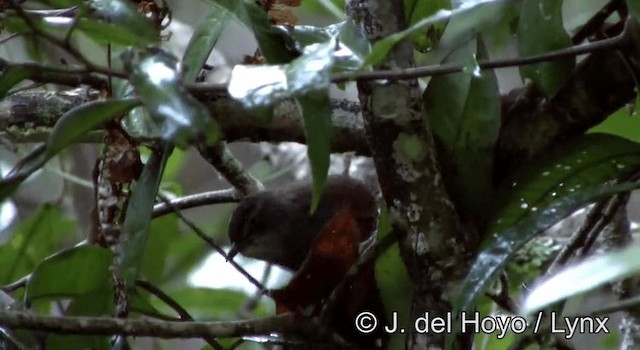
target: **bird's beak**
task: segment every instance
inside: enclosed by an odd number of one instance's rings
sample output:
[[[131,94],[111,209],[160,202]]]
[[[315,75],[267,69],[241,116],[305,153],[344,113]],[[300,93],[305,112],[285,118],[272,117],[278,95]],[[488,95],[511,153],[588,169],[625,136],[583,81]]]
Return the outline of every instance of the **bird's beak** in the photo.
[[[230,249],[227,253],[226,261],[229,262],[227,261],[233,260],[233,258],[237,255],[239,251],[238,252],[237,244],[233,243]]]

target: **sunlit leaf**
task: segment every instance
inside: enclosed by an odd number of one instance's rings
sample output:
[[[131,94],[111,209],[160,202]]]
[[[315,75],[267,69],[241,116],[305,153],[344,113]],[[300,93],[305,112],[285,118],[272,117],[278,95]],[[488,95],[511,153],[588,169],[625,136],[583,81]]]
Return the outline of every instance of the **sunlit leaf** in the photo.
[[[545,53],[551,51],[565,48],[571,46],[571,38],[564,28],[562,18],[562,0],[524,0],[522,4],[518,28],[518,50],[520,55],[524,57]],[[520,72],[522,77],[530,80],[550,98],[561,88],[572,73],[575,62],[575,58],[569,57],[561,59],[532,65],[520,66]]]
[[[412,284],[405,265],[400,256],[399,243],[395,243],[380,254],[376,260],[375,267],[375,277],[385,308],[387,320],[393,320],[393,313],[397,311],[398,319],[398,326],[407,329],[411,324],[410,318],[411,312]],[[382,241],[385,236],[393,234],[387,206],[383,202],[378,227],[377,242]],[[393,349],[403,348],[405,343],[405,335],[399,332],[390,336],[388,348]]]
[[[228,21],[230,14],[226,9],[214,4],[214,9],[198,25],[193,34],[185,51],[183,58],[183,62],[185,69],[183,76],[184,81],[189,82],[195,81],[199,73],[217,42]]]
[[[112,255],[109,250],[96,246],[78,246],[58,253],[44,260],[36,267],[28,281],[26,288],[25,300],[30,301],[40,298],[54,297],[59,299],[86,293],[109,286],[111,275],[108,271]]]
[[[593,187],[631,172],[640,165],[640,144],[612,135],[595,133],[586,135],[558,147],[552,152],[548,152],[524,167],[503,182],[497,196],[498,208],[493,220],[488,228],[488,233],[495,233],[513,225],[529,215],[566,195],[585,189]]]
[[[485,217],[484,213],[488,208],[487,199],[492,197],[493,148],[499,132],[500,124],[500,108],[498,83],[494,72],[490,70],[480,72],[473,67],[476,56],[478,60],[487,59],[487,53],[482,40],[474,40],[454,51],[444,63],[471,61],[471,71],[433,77],[424,95],[425,105],[430,124],[443,152],[443,169],[445,181],[463,214],[477,219]]]
[[[163,139],[184,148],[192,142],[202,140],[212,144],[221,137],[218,125],[210,115],[206,107],[186,91],[181,81],[179,61],[171,55],[159,49],[150,49],[135,55],[130,51],[123,55],[126,69],[129,71],[131,83],[134,87],[138,96],[148,111],[154,124],[160,131]]]
[[[609,252],[589,259],[568,267],[535,285],[527,295],[521,308],[521,313],[530,314],[558,301],[568,298],[576,294],[592,290],[607,283],[612,283],[633,275],[640,273],[640,247],[630,247],[618,252]]]
[[[75,222],[66,216],[55,206],[44,204],[32,216],[16,227],[9,240],[0,245],[0,266],[4,266],[0,271],[0,284],[7,284],[32,272],[38,263],[60,248],[61,240],[65,237],[70,237],[76,230]]]

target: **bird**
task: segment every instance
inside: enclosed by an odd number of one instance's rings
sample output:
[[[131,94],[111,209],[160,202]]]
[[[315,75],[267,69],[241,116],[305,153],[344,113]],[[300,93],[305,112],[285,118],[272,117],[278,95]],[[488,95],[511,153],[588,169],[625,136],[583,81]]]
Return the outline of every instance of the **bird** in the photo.
[[[333,175],[328,177],[319,203],[315,211],[311,214],[312,194],[312,184],[307,181],[298,181],[273,189],[249,195],[242,198],[231,216],[228,227],[228,235],[233,248],[227,253],[227,259],[231,259],[240,252],[245,256],[261,260],[295,271],[300,268],[312,247],[313,243],[322,230],[338,213],[346,211],[352,215],[362,235],[362,241],[366,241],[375,230],[378,213],[377,201],[372,191],[362,182],[346,175]]]

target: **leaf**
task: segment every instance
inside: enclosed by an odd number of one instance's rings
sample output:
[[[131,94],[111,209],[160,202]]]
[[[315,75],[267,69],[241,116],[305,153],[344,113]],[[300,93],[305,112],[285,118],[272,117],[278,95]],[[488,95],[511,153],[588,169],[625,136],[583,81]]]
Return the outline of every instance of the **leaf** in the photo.
[[[530,240],[538,234],[583,206],[618,193],[637,188],[638,184],[600,185],[605,182],[629,173],[640,166],[640,145],[611,135],[591,134],[582,137],[559,148],[555,154],[545,155],[547,159],[534,163],[529,169],[522,169],[515,183],[515,189],[505,190],[512,193],[498,216],[489,226],[488,233],[477,257],[463,284],[456,301],[454,314],[471,310],[476,300],[486,289],[496,275],[501,272],[510,258]],[[523,197],[535,198],[534,202],[520,201]],[[519,212],[514,208],[518,205],[522,206]],[[563,193],[555,193],[561,189]]]
[[[0,98],[3,98],[11,88],[26,79],[30,78],[32,75],[32,71],[24,67],[18,66],[5,66],[0,77]],[[2,62],[4,66],[7,62]]]
[[[109,287],[111,275],[109,271],[112,255],[107,249],[95,246],[77,246],[60,252],[44,260],[34,270],[26,285],[25,301],[29,302],[41,298],[49,298],[54,297],[59,299],[89,293],[96,290]]]
[[[28,219],[15,228],[11,237],[0,245],[0,266],[5,267],[0,270],[0,284],[7,284],[32,272],[38,263],[58,249],[63,238],[68,237],[76,231],[76,225],[74,221],[65,216],[59,208],[49,204],[44,204]]]
[[[92,22],[88,22],[79,21],[78,25],[89,35],[99,36],[104,35],[107,39],[114,33],[123,34],[126,30],[129,36],[136,40],[128,45],[135,45],[140,47],[155,43],[159,39],[154,25],[151,20],[140,13],[130,1],[122,0],[90,0],[88,5],[92,8],[91,14],[93,18],[100,19],[105,24],[112,28],[110,32],[105,26],[101,29],[95,23],[88,25]]]
[[[374,65],[382,62],[397,43],[422,30],[447,20],[451,21],[460,15],[460,23],[465,23],[463,32],[469,37],[477,35],[478,26],[487,20],[486,13],[496,13],[492,11],[485,12],[486,9],[493,10],[504,4],[505,0],[477,0],[470,2],[462,3],[457,7],[451,10],[439,10],[435,14],[420,20],[413,25],[402,31],[389,36],[376,42],[373,47],[365,65]],[[483,17],[478,15],[483,13]],[[447,27],[449,29],[450,23]],[[442,44],[443,37],[440,44]],[[447,31],[445,30],[445,36]]]
[[[613,135],[593,133],[582,136],[563,145],[531,162],[504,181],[497,193],[497,204],[494,217],[486,232],[495,233],[514,225],[525,217],[534,213],[540,208],[545,207],[556,200],[574,192],[593,187],[629,173],[640,165],[640,144]]]
[[[451,4],[449,0],[435,0],[429,1],[409,0],[405,0],[405,17],[409,27],[413,26],[422,19],[433,15],[440,10],[451,9]],[[437,44],[446,26],[446,22],[439,22],[420,31],[415,32],[410,35],[416,49],[420,51],[427,51]]]
[[[630,15],[637,21],[640,21],[640,3],[636,0],[626,0],[627,6],[629,10]]]
[[[195,81],[199,73],[217,42],[228,21],[230,14],[227,10],[215,4],[214,9],[201,21],[193,33],[183,57],[183,62],[185,69],[183,76],[184,81],[190,82]]]
[[[166,162],[171,152],[171,146],[164,144],[160,149],[153,152],[148,160],[136,185],[133,190],[125,212],[125,220],[123,224],[123,230],[126,238],[120,243],[125,247],[123,247],[120,267],[123,272],[124,285],[131,289],[138,277],[144,254],[148,238],[152,211],[154,205],[157,192]]]
[[[175,240],[182,238],[178,236],[179,229],[177,216],[173,215],[168,215],[152,220],[150,225],[148,241],[145,248],[140,273],[145,279],[154,284],[159,284],[162,280],[168,260],[168,256],[172,253],[172,246]]]
[[[493,236],[482,248],[463,284],[457,299],[455,310],[457,315],[461,311],[470,311],[477,299],[486,289],[495,276],[502,271],[509,258],[537,234],[550,227],[583,206],[618,193],[630,191],[640,186],[640,184],[632,183],[625,183],[616,185],[605,185],[576,192],[568,195],[525,219]]]
[[[476,222],[480,222],[481,218],[486,218],[487,198],[492,198],[493,185],[492,181],[493,159],[493,148],[499,134],[500,122],[500,108],[498,83],[494,71],[487,70],[477,73],[473,67],[471,71],[433,77],[424,94],[425,105],[430,124],[443,154],[443,170],[445,181],[457,202],[457,206],[465,216],[474,218]],[[483,41],[479,39],[472,41],[456,50],[446,59],[444,63],[470,61],[475,65],[475,57],[482,60],[488,57]]]
[[[260,50],[269,64],[281,64],[289,62],[298,55],[288,47],[283,33],[272,28],[268,15],[264,10],[252,2],[243,0],[208,0],[225,8],[235,15],[235,17],[249,29],[252,31],[258,43]]]
[[[135,55],[130,51],[122,55],[126,68],[130,75],[130,80],[138,96],[150,114],[152,121],[161,132],[161,136],[163,140],[173,143],[182,148],[186,148],[191,142],[202,140],[210,144],[219,140],[221,133],[217,124],[210,115],[208,109],[185,90],[181,80],[179,63],[177,59],[166,52],[159,49],[151,48]]]
[[[232,98],[241,101],[246,108],[255,109],[272,105],[283,100],[306,94],[313,91],[319,91],[328,89],[330,82],[330,73],[333,62],[333,54],[335,45],[334,41],[330,40],[321,44],[308,46],[305,54],[286,65],[264,65],[260,66],[250,65],[236,65],[233,69],[229,83],[228,91]]]
[[[82,1],[80,0],[40,0],[40,2],[51,5],[52,7],[59,8],[66,8],[74,6],[81,5]]]
[[[2,200],[12,193],[18,186],[23,181],[30,175],[41,167],[50,159],[69,145],[85,135],[88,132],[94,129],[103,123],[114,118],[121,116],[129,110],[139,104],[138,100],[128,99],[112,100],[89,102],[72,109],[61,116],[55,125],[50,136],[45,149],[38,150],[30,155],[27,160],[20,169],[0,180],[0,200]]]
[[[411,313],[412,297],[412,283],[405,265],[400,256],[399,244],[396,242],[379,255],[375,262],[375,273],[376,283],[380,292],[385,308],[387,320],[393,320],[393,314],[397,312],[398,320],[398,326],[406,329],[411,323],[410,317]],[[377,242],[381,242],[387,236],[393,234],[388,209],[383,201],[378,226]],[[405,335],[399,332],[391,335],[387,349],[396,349],[403,348],[405,343]]]
[[[518,51],[521,57],[536,55],[571,46],[571,38],[564,28],[562,18],[562,1],[554,0],[524,0],[522,4],[517,34],[518,40]],[[530,79],[549,98],[553,97],[564,84],[571,75],[575,64],[575,58],[570,57],[557,60],[532,65],[520,66],[520,72],[523,78]]]
[[[627,277],[640,274],[640,261],[637,257],[640,253],[640,247],[630,247],[621,251],[604,253],[581,262],[573,266],[568,267],[534,285],[522,304],[521,310],[523,314],[529,315],[549,305],[577,294],[592,290],[604,284],[615,282]]]

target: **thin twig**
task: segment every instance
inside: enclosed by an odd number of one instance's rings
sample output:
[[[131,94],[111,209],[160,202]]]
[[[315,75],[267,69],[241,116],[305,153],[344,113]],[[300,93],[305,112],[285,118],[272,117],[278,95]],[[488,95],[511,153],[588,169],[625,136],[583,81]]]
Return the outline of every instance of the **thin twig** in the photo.
[[[202,157],[209,163],[242,195],[246,195],[258,192],[264,189],[263,185],[246,171],[242,165],[231,153],[227,147],[225,142],[219,142],[212,146],[200,145],[198,148]]]
[[[167,205],[165,202],[156,204],[153,209],[152,217],[155,218],[171,213],[176,210],[182,210],[206,205],[237,202],[239,198],[238,192],[233,188],[220,190],[199,193],[185,196],[169,200],[170,205]]]
[[[595,14],[573,35],[572,39],[572,43],[575,45],[580,43],[596,32],[597,30],[601,28],[605,21],[612,13],[616,11],[622,6],[624,6],[624,0],[611,0],[601,9]]]
[[[181,212],[172,206],[168,198],[162,194],[158,194],[158,196],[167,206],[171,207],[174,212],[180,219],[184,223],[195,232],[197,236],[207,243],[214,250],[225,258],[229,264],[230,264],[263,294],[266,294],[266,290],[263,285],[252,276],[241,266],[233,260],[229,258],[227,254],[212,238],[208,236],[191,221],[184,216]]]

